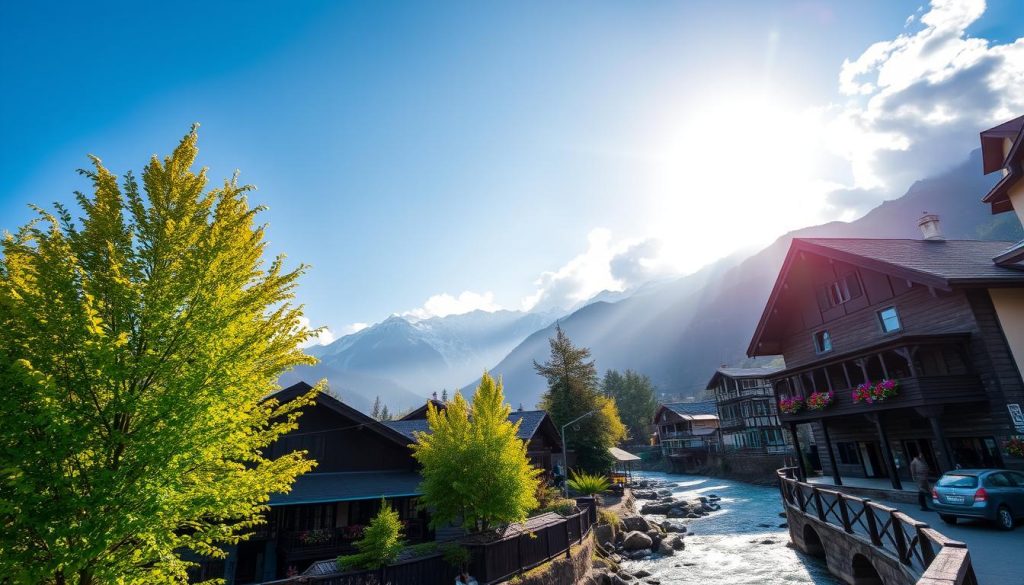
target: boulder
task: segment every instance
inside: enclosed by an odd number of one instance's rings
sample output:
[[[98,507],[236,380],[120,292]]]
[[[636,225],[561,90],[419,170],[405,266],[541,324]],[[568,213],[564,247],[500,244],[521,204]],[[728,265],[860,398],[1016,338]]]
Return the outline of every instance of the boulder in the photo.
[[[663,539],[663,535],[660,531],[653,529],[646,531],[647,536],[651,538],[653,546],[656,547],[658,543]]]
[[[623,577],[619,574],[614,574],[610,576],[610,581],[611,585],[630,585],[632,582],[632,580],[628,580]]]
[[[664,520],[660,525],[663,530],[667,533],[687,533],[687,527],[679,522],[673,522],[669,520]]]
[[[671,502],[654,502],[646,503],[641,507],[640,512],[642,514],[655,514],[664,515],[675,505]]]
[[[622,518],[622,523],[627,531],[635,531],[646,532],[651,529],[649,524],[642,516],[627,516]]]
[[[594,534],[598,543],[606,543],[614,541],[615,531],[611,525],[606,524],[603,524],[594,526]]]
[[[651,556],[653,550],[649,549],[642,549],[629,553],[628,558],[632,560],[641,560]]]
[[[666,544],[674,550],[681,550],[685,549],[685,543],[682,537],[678,535],[673,535],[665,540],[662,544]]]
[[[635,571],[631,574],[636,578],[643,579],[641,578],[647,577],[651,575],[648,571],[641,569],[637,571]]]
[[[626,534],[623,541],[623,548],[628,551],[636,551],[650,548],[653,542],[650,536],[642,532],[634,530]]]

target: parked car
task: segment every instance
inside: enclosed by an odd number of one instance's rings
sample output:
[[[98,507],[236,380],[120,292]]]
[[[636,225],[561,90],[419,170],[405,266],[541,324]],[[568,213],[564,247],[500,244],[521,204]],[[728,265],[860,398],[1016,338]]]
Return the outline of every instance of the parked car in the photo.
[[[995,522],[1000,529],[1013,530],[1017,520],[1024,519],[1024,473],[1001,469],[958,469],[944,474],[935,485],[932,491],[932,507],[947,524],[955,524],[960,517],[981,518]]]

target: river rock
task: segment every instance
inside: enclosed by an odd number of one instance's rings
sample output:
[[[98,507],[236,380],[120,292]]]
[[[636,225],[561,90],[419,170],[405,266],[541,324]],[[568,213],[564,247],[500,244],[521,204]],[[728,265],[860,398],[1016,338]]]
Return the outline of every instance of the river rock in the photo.
[[[641,579],[645,577],[647,577],[651,575],[648,571],[641,569],[632,573],[633,577]]]
[[[664,520],[660,525],[663,530],[667,533],[687,533],[687,527],[679,522],[673,522],[669,520]]]
[[[646,503],[641,507],[640,512],[642,514],[655,514],[664,515],[668,513],[669,511],[675,504],[671,502],[654,502]]]
[[[614,527],[608,524],[594,525],[594,531],[595,537],[599,543],[608,543],[613,541],[615,532]]]
[[[681,550],[685,549],[685,543],[683,539],[680,535],[673,535],[663,541],[662,544],[666,544],[674,550]]]
[[[660,531],[652,529],[646,532],[647,536],[651,538],[653,546],[656,547],[659,542],[663,539],[663,535]]]
[[[658,494],[653,490],[633,490],[632,493],[634,499],[641,500],[654,500],[659,499]]]
[[[610,583],[613,585],[630,585],[632,582],[632,580],[627,580],[618,574],[614,574],[610,576]]]
[[[657,551],[659,555],[666,556],[673,556],[675,551],[667,541],[663,541],[658,544]]]
[[[641,560],[651,556],[653,550],[649,549],[642,549],[629,553],[628,558],[632,560]]]
[[[630,551],[636,551],[644,549],[650,549],[653,542],[650,536],[642,532],[634,530],[625,535],[622,545],[625,550]],[[629,558],[633,558],[631,554]]]
[[[635,531],[646,532],[652,528],[647,521],[641,516],[626,516],[621,519],[621,521],[627,531]]]

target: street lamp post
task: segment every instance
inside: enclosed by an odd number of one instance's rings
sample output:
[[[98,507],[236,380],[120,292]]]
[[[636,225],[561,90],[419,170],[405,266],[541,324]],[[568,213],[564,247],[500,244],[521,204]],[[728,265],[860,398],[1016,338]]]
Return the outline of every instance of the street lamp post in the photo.
[[[565,498],[568,495],[567,490],[568,468],[567,461],[567,445],[565,440],[566,430],[569,426],[599,411],[597,410],[592,410],[563,425],[561,431],[563,467],[565,473],[565,477],[563,480],[563,494]]]

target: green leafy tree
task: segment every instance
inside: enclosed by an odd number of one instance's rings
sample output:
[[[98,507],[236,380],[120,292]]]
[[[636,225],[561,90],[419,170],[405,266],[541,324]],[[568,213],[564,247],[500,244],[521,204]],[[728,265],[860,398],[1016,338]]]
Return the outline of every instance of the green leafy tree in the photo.
[[[657,409],[656,390],[649,377],[628,369],[623,374],[615,370],[608,370],[603,378],[601,387],[604,395],[614,399],[619,411],[621,419],[628,429],[629,438],[635,441],[642,441],[646,439],[647,429],[651,425],[655,410]]]
[[[590,349],[574,346],[560,326],[556,326],[556,336],[549,340],[551,351],[549,360],[543,364],[534,362],[535,370],[547,379],[548,389],[541,399],[540,407],[548,412],[558,428],[589,412],[595,413],[575,423],[566,437],[567,448],[575,450],[577,465],[587,471],[602,472],[608,469],[613,461],[607,449],[614,446],[626,436],[626,429],[620,420],[615,401],[601,393],[594,363],[590,358]]]
[[[70,211],[60,206],[4,238],[0,277],[0,484],[0,581],[11,583],[128,584],[183,582],[189,565],[179,555],[183,550],[224,558],[223,546],[235,543],[261,521],[270,492],[287,492],[295,478],[315,465],[301,451],[270,460],[264,449],[295,424],[299,412],[320,389],[285,405],[266,399],[282,370],[313,362],[299,347],[317,333],[300,326],[301,308],[290,304],[302,267],[286,271],[281,257],[265,263],[264,227],[255,223],[260,208],[248,205],[245,187],[232,180],[208,191],[206,171],[192,172],[198,138],[194,128],[164,161],[153,157],[142,173],[141,186],[130,172],[122,183],[95,158],[85,175],[92,182],[92,195],[77,194],[81,217],[76,225]]]
[[[536,493],[540,471],[530,464],[525,441],[517,437],[520,420],[513,423],[507,420],[512,408],[504,401],[502,384],[485,372],[470,405],[457,391],[445,409],[439,410],[430,402],[426,411],[430,433],[416,433],[417,442],[413,446],[414,456],[422,466],[423,481],[421,487],[424,503],[432,509],[431,523],[435,528],[460,519],[465,527],[472,531],[481,531],[500,524],[525,520],[529,512],[537,507]]]
[[[398,514],[387,501],[382,499],[381,507],[378,513],[366,528],[361,539],[355,542],[355,546],[359,552],[355,554],[339,557],[337,562],[343,569],[354,568],[361,568],[374,569],[393,563],[405,545],[402,539],[402,525]]]

